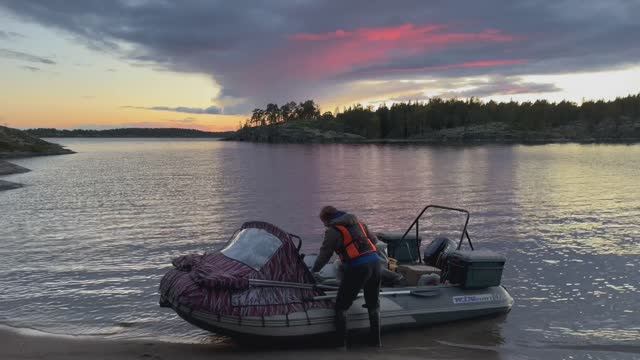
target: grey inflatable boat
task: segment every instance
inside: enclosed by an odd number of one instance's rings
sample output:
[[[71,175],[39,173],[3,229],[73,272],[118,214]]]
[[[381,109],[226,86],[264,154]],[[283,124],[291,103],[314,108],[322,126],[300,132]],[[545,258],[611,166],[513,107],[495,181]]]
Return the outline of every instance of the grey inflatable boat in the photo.
[[[241,227],[222,250],[200,255],[188,255],[173,260],[174,268],[163,277],[160,286],[160,306],[171,308],[185,320],[201,328],[222,334],[265,337],[287,337],[320,335],[335,332],[333,303],[336,293],[338,280],[332,276],[331,263],[321,273],[327,274],[327,279],[318,284],[309,271],[310,256],[305,265],[304,256],[300,254],[301,239],[270,224],[262,222],[247,222]],[[429,205],[423,209],[406,232],[401,235],[378,233],[379,240],[387,244],[389,256],[400,260],[397,271],[405,275],[401,287],[383,287],[380,294],[382,330],[416,327],[452,321],[507,313],[513,305],[513,299],[500,283],[505,258],[492,252],[474,250],[467,229],[469,214],[466,210],[434,205]],[[420,257],[421,241],[419,230],[419,220],[431,207],[466,213],[466,220],[458,244],[446,239],[435,239],[424,250],[424,258]],[[350,330],[369,328],[368,313],[361,294],[348,312],[348,326]],[[466,237],[470,250],[460,249]]]

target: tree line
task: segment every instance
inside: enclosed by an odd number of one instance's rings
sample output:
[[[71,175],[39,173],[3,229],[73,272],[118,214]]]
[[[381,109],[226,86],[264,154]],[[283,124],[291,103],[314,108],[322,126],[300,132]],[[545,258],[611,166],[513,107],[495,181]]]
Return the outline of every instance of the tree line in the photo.
[[[292,101],[280,106],[277,104],[271,103],[267,105],[265,109],[257,108],[253,110],[250,118],[246,121],[245,126],[259,126],[270,125],[297,120],[315,120],[321,118],[320,109],[318,105],[312,100],[306,100],[306,101],[298,103]],[[333,116],[330,112],[324,114],[329,115],[333,118]]]
[[[303,122],[309,126],[361,135],[367,138],[407,138],[425,136],[432,132],[447,128],[464,127],[493,123],[502,123],[514,130],[531,131],[547,130],[566,125],[581,124],[589,131],[593,131],[600,122],[608,121],[616,125],[628,121],[640,123],[640,94],[617,98],[610,101],[585,101],[581,104],[567,101],[555,102],[540,100],[533,102],[498,102],[492,101],[484,102],[474,98],[464,100],[433,98],[425,102],[394,103],[391,107],[384,104],[378,107],[355,105],[346,108],[341,112],[321,112],[320,108],[312,99],[300,103],[289,102],[281,106],[271,103],[264,109],[257,108],[253,110],[250,118],[245,122],[244,127],[266,126],[294,122]]]
[[[210,132],[193,129],[173,128],[121,128],[100,130],[82,129],[76,129],[72,130],[49,128],[36,128],[24,130],[29,134],[38,137],[104,137],[199,137],[223,137],[229,135],[231,132]]]

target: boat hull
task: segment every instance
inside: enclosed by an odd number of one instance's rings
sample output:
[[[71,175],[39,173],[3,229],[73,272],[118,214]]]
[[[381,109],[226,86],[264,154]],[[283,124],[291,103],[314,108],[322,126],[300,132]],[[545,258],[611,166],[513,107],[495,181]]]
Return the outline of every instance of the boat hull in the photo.
[[[471,290],[453,286],[429,286],[418,287],[382,289],[380,300],[382,330],[387,331],[399,328],[420,327],[440,323],[503,314],[511,309],[513,300],[505,288],[501,286]],[[192,309],[180,304],[168,303],[179,316],[196,326],[212,332],[235,336],[266,337],[277,338],[314,336],[335,332],[334,319],[335,312],[331,309],[316,309],[284,315],[257,317],[226,316]],[[368,311],[364,306],[363,297],[358,297],[347,313],[349,330],[369,329]]]

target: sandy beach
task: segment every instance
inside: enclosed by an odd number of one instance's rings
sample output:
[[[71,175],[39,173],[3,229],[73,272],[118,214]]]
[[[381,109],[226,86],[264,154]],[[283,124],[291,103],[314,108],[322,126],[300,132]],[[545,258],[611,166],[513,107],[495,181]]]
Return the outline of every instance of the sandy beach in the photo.
[[[60,336],[26,330],[21,330],[0,326],[0,360],[84,360],[91,359],[102,360],[177,359],[181,360],[220,359],[224,360],[252,358],[282,360],[350,359],[455,359],[460,360],[539,359],[593,358],[612,359],[636,359],[637,348],[633,346],[599,346],[595,345],[530,347],[518,348],[475,345],[438,341],[434,338],[412,339],[412,343],[400,340],[396,335],[388,334],[382,337],[389,345],[381,349],[374,349],[358,343],[346,351],[320,343],[296,342],[287,345],[261,344],[253,342],[237,343],[232,342],[226,343],[175,343],[150,339],[117,340],[91,336],[79,337],[66,335]]]
[[[292,344],[279,346],[249,343],[198,344],[165,342],[154,340],[114,340],[96,337],[82,337],[47,335],[43,333],[19,330],[0,326],[0,358],[6,360],[35,360],[40,359],[55,360],[118,359],[122,360],[135,359],[177,359],[184,360],[213,359],[238,359],[253,358],[281,360],[306,358],[307,360],[328,358],[337,359],[468,359],[478,360],[503,358],[505,354],[500,354],[494,349],[487,349],[480,347],[448,347],[444,352],[442,346],[430,341],[420,346],[397,347],[393,346],[381,349],[373,349],[359,343],[347,351],[318,344],[307,346]]]

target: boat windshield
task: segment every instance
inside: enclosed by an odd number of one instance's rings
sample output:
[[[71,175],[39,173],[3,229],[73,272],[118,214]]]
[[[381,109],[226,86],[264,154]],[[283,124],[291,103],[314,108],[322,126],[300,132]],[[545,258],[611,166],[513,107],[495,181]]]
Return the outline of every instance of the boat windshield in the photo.
[[[234,237],[221,252],[226,256],[232,259],[240,262],[258,271],[260,270],[282,245],[282,241],[278,238],[265,230],[253,228],[248,228],[240,231]]]

